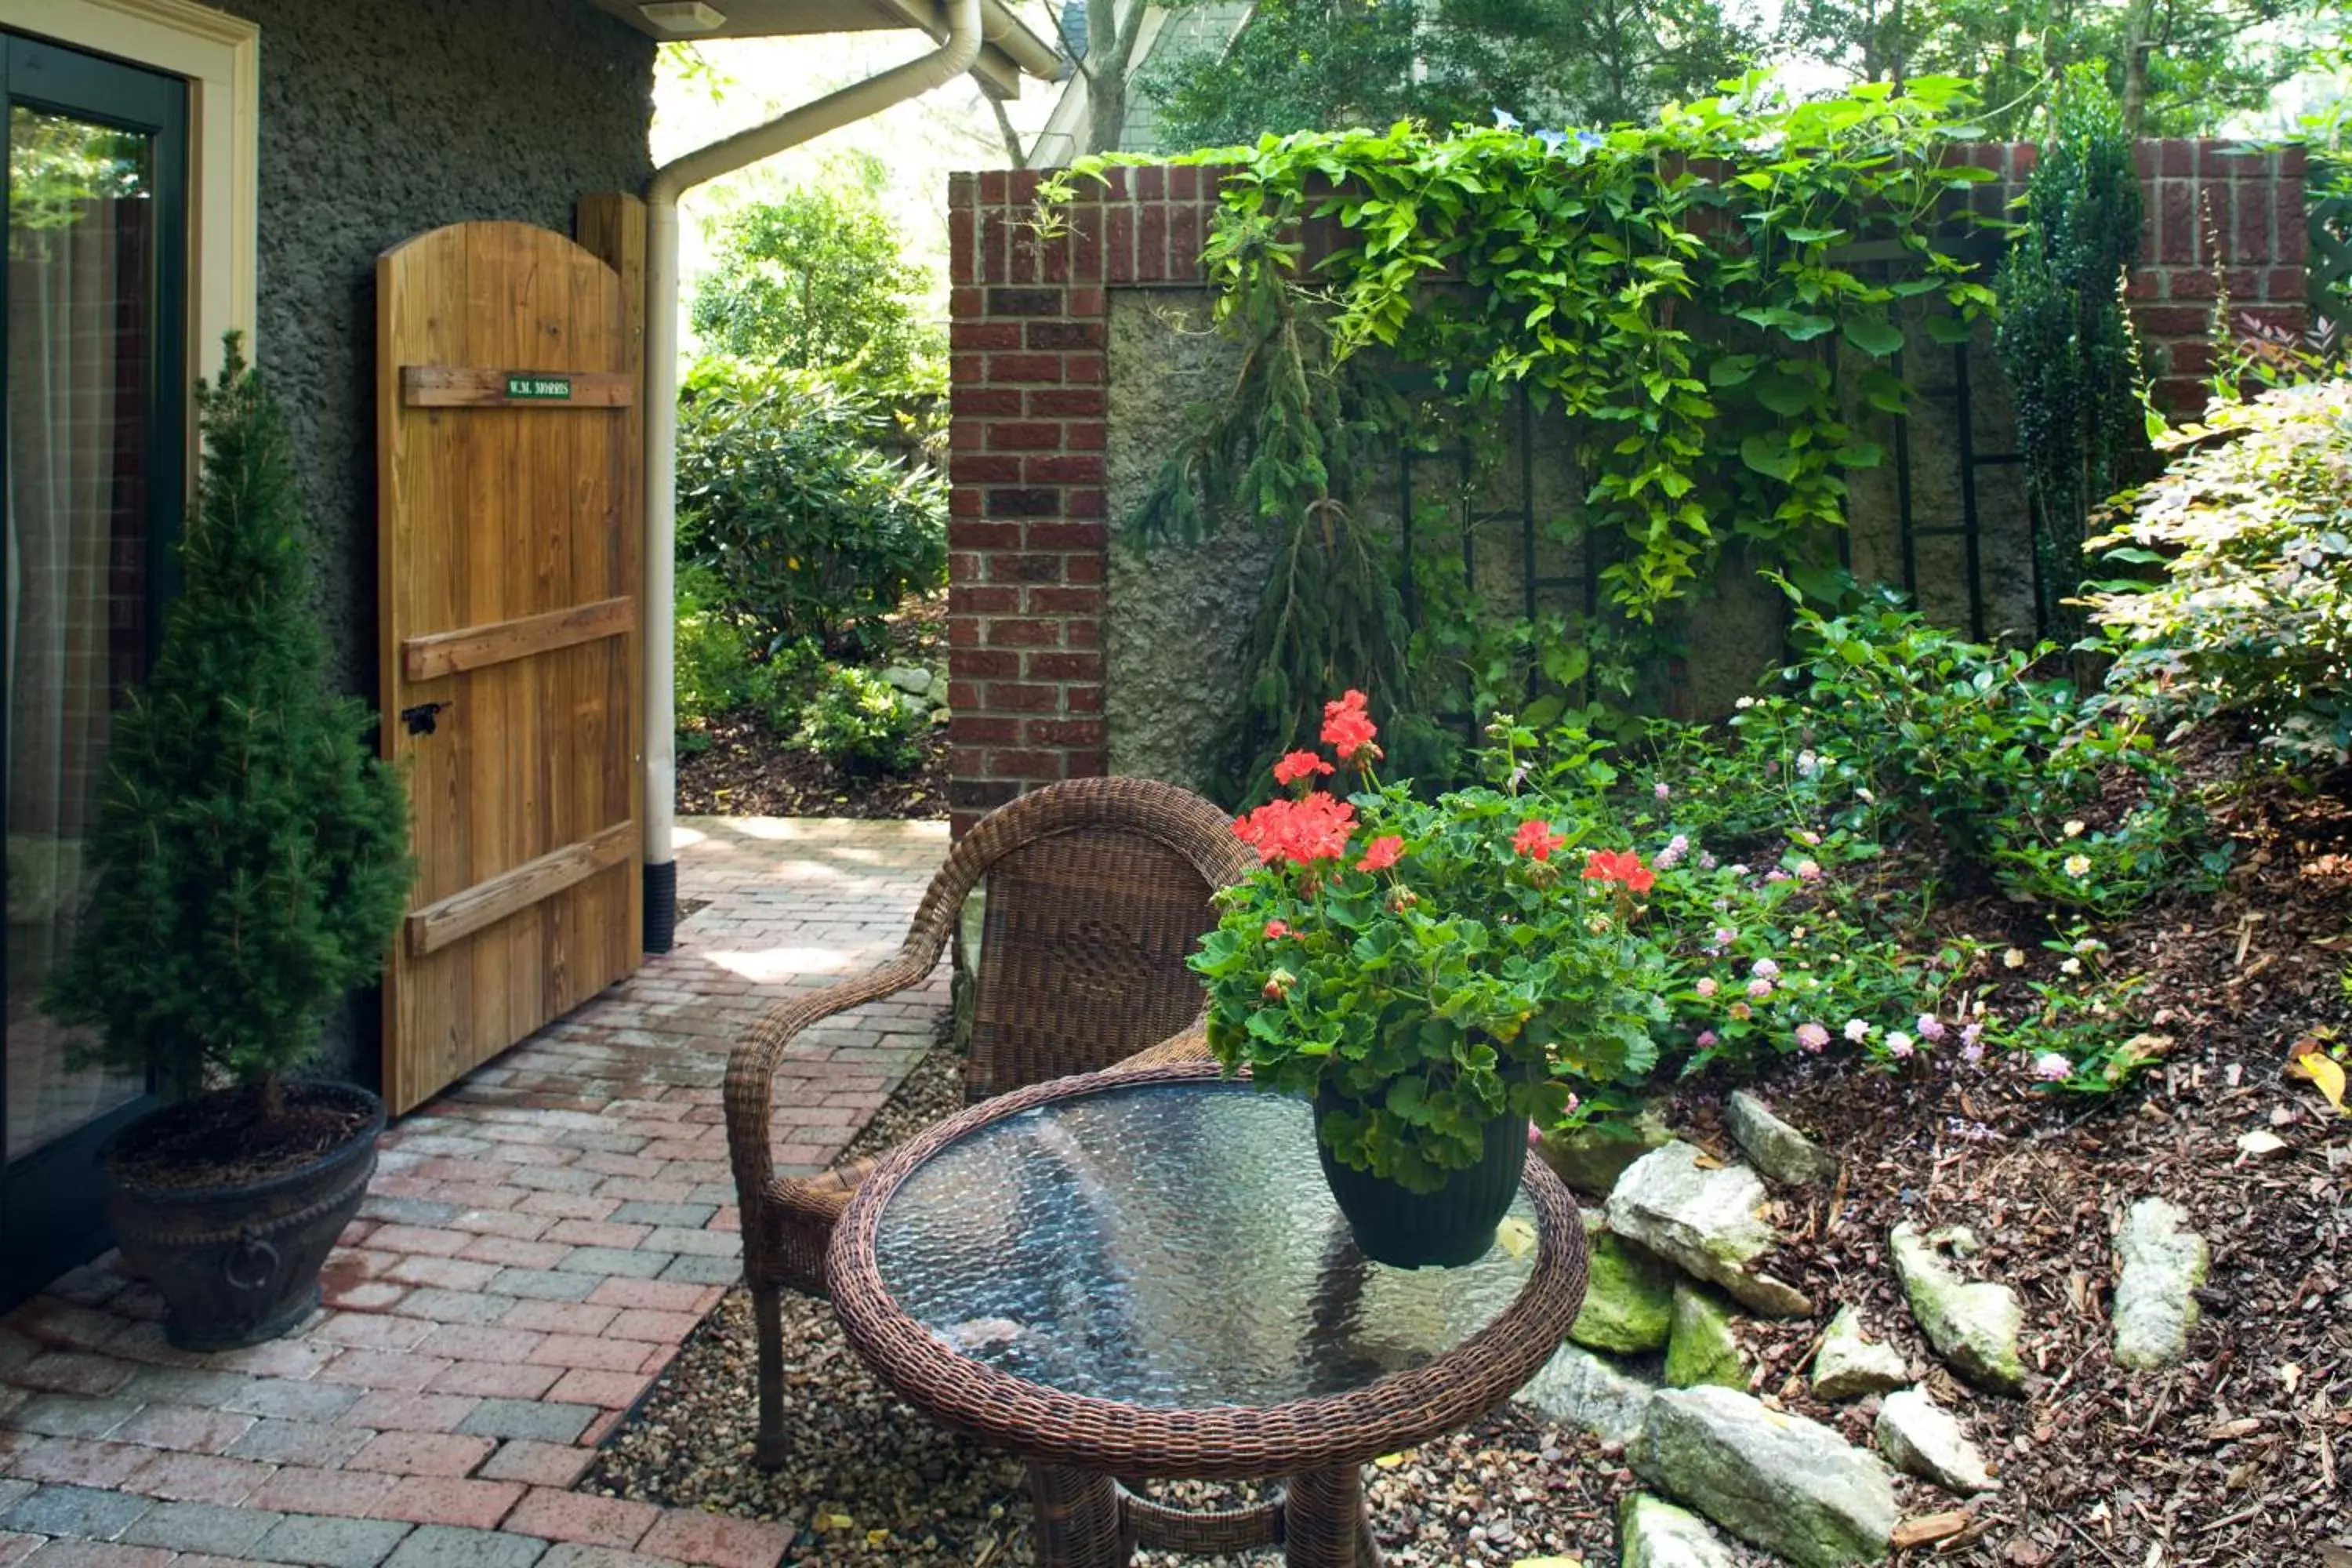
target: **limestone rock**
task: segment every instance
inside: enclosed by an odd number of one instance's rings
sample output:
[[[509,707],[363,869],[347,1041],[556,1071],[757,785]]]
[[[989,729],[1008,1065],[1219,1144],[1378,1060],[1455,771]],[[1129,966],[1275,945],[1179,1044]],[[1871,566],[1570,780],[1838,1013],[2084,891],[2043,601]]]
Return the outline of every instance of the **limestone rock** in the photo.
[[[2116,1232],[2116,1247],[2119,1269],[2114,1301],[2115,1360],[2123,1366],[2144,1370],[2176,1363],[2187,1354],[2189,1331],[2198,1319],[2199,1307],[2193,1292],[2207,1279],[2210,1247],[2188,1225],[2186,1213],[2162,1198],[2147,1197],[2133,1205]]]
[[[1538,1152],[1566,1184],[1578,1191],[1605,1198],[1627,1168],[1647,1152],[1672,1141],[1672,1135],[1656,1109],[1644,1109],[1629,1126],[1580,1128],[1566,1133],[1546,1132],[1541,1139]]]
[[[1608,1360],[1572,1343],[1564,1344],[1517,1395],[1551,1418],[1607,1441],[1630,1444],[1639,1437],[1654,1387]]]
[[[1851,1446],[1826,1426],[1768,1407],[1745,1394],[1717,1387],[1660,1391],[1650,1401],[1641,1439],[1628,1450],[1635,1472],[1745,1540],[1803,1568],[1833,1568],[1876,1562],[1885,1554],[1898,1514],[1889,1469],[1877,1457]]]
[[[1699,1150],[1677,1140],[1651,1152],[1629,1167],[1611,1193],[1606,1210],[1609,1229],[1721,1288],[1751,1310],[1771,1316],[1804,1315],[1813,1310],[1810,1300],[1787,1283],[1748,1271],[1748,1265],[1778,1244],[1776,1233],[1759,1216],[1767,1198],[1761,1181],[1744,1164],[1710,1169],[1701,1165]]]
[[[1570,1340],[1591,1349],[1628,1354],[1655,1350],[1668,1342],[1675,1289],[1674,1270],[1647,1254],[1636,1252],[1603,1229],[1589,1237],[1588,1288],[1578,1316],[1569,1331]]]
[[[1713,1384],[1745,1390],[1748,1384],[1748,1372],[1732,1331],[1732,1313],[1712,1293],[1685,1282],[1675,1287],[1673,1296],[1671,1332],[1664,1364],[1664,1382],[1671,1387]]]
[[[923,667],[893,665],[883,668],[879,676],[885,682],[902,692],[917,696],[923,696],[930,691],[935,680],[934,672]]]
[[[1737,1568],[1732,1554],[1714,1532],[1698,1516],[1648,1494],[1632,1491],[1621,1498],[1618,1513],[1620,1568]]]
[[[1937,1250],[1937,1242],[1906,1221],[1891,1232],[1890,1247],[1896,1271],[1914,1315],[1932,1346],[1944,1360],[1969,1381],[2002,1393],[2019,1392],[2025,1373],[2018,1350],[2022,1310],[2013,1289],[1997,1283],[1969,1280],[1948,1264]],[[1973,1235],[1961,1229],[1938,1235],[1962,1255],[1977,1249]]]
[[[1994,1485],[1982,1456],[1955,1416],[1936,1404],[1925,1391],[1912,1387],[1888,1394],[1883,1404],[1873,1432],[1879,1449],[1900,1468],[1962,1496],[1990,1489]]]
[[[1892,1346],[1865,1340],[1859,1312],[1851,1305],[1843,1306],[1829,1324],[1812,1364],[1811,1387],[1816,1398],[1843,1401],[1905,1386],[1911,1380],[1904,1357]]]
[[[1744,1089],[1732,1092],[1727,1103],[1727,1123],[1731,1135],[1753,1163],[1771,1179],[1790,1185],[1805,1185],[1834,1175],[1837,1162],[1806,1135],[1775,1115],[1760,1098]]]

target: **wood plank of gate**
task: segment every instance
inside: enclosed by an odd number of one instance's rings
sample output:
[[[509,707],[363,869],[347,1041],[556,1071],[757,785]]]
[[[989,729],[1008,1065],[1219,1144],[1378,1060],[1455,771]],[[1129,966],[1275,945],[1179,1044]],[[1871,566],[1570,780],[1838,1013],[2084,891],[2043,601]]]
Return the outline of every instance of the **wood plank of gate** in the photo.
[[[629,311],[614,268],[563,237],[516,222],[455,225],[406,241],[379,260],[380,610],[385,753],[409,765],[419,877],[410,905],[427,918],[394,949],[385,982],[385,1097],[399,1112],[633,970],[639,959],[635,693],[635,398],[583,407],[541,399],[417,405],[402,395],[409,366],[455,373],[444,384],[525,372],[598,384],[635,372]],[[402,722],[403,710],[437,702],[429,731]]]

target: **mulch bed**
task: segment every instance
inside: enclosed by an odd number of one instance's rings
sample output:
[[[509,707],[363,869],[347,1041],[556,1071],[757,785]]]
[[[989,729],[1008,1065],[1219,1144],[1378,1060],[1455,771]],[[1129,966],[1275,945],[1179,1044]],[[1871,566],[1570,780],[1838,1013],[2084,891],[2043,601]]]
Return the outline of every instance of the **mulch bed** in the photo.
[[[2221,894],[2166,901],[2105,933],[2121,970],[2149,973],[2151,1022],[2177,1042],[2164,1064],[2105,1104],[2053,1101],[2010,1059],[1878,1074],[1803,1058],[1778,1064],[1761,1086],[1785,1117],[1815,1130],[1845,1163],[1832,1192],[1782,1193],[1778,1218],[1790,1240],[1769,1266],[1823,1303],[1851,1302],[1918,1367],[1935,1364],[1900,1299],[1885,1243],[1896,1221],[1970,1225],[1988,1246],[1973,1267],[2021,1292],[2032,1382],[2022,1400],[1979,1394],[1935,1370],[1927,1384],[1968,1426],[1996,1467],[2001,1489],[1970,1503],[1965,1530],[1895,1560],[2032,1568],[2315,1563],[2352,1568],[2352,1518],[2339,1466],[2352,1461],[2352,1129],[2283,1068],[2294,1040],[2352,1024],[2340,977],[2352,952],[2352,813],[2342,792],[2303,793],[2280,781],[2249,789],[2221,817],[2240,849],[2239,868]],[[1019,1464],[941,1432],[871,1378],[818,1302],[788,1299],[786,1333],[797,1442],[789,1464],[771,1477],[749,1464],[752,1396],[748,1307],[739,1291],[705,1324],[583,1484],[594,1490],[802,1523],[794,1563],[1017,1564],[1032,1562]],[[1375,1467],[1369,1484],[1384,1548],[1397,1564],[1506,1564],[1549,1554],[1614,1563],[1614,1500],[1634,1484],[1620,1452],[1509,1405],[1475,1429]],[[2183,1205],[2214,1250],[2189,1362],[2160,1373],[2127,1373],[2110,1361],[2111,1225],[2129,1202],[2157,1193]],[[1801,1373],[1821,1321],[1742,1324],[1759,1393],[1867,1445],[1874,1403],[1829,1406],[1810,1399]],[[935,1050],[862,1144],[885,1145],[961,1103],[954,1057]],[[1951,927],[2029,946],[2045,933],[2016,908],[1986,900],[1943,910]],[[1727,1156],[1719,1110],[1723,1082],[1682,1085],[1670,1121]],[[1906,1515],[1953,1509],[1957,1500],[1905,1480]],[[2273,1153],[2242,1152],[2239,1138],[2259,1131],[2281,1141]]]
[[[842,773],[812,751],[779,742],[761,713],[746,710],[714,719],[702,731],[711,743],[691,753],[681,747],[677,762],[676,808],[680,815],[840,817],[867,819],[945,819],[949,815],[949,741],[943,727],[923,738],[924,763],[903,776],[855,776]],[[888,620],[891,647],[884,661],[937,668],[943,663],[947,602],[943,594],[912,600]]]

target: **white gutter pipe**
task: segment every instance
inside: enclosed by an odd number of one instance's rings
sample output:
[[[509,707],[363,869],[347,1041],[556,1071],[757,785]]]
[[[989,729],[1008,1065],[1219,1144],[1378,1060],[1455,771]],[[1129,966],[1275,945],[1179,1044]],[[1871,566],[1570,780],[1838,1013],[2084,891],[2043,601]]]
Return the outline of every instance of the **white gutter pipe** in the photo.
[[[669,951],[676,923],[675,800],[676,781],[675,632],[676,460],[679,289],[678,199],[686,190],[944,85],[971,68],[982,46],[982,0],[947,0],[948,35],[938,49],[680,158],[656,170],[647,188],[645,464],[646,505],[645,548],[645,904],[644,945],[647,952]]]

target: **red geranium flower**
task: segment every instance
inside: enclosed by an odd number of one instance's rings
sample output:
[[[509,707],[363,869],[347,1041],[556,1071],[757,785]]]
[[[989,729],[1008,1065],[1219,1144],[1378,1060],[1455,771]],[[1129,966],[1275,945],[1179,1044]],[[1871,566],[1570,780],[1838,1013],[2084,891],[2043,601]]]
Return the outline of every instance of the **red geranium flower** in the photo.
[[[1654,886],[1655,873],[1643,863],[1638,852],[1595,850],[1589,853],[1582,875],[1583,879],[1622,883],[1631,893],[1646,893]]]
[[[1365,871],[1376,871],[1392,867],[1397,862],[1403,847],[1403,841],[1400,836],[1390,835],[1376,838],[1367,846],[1363,857],[1359,860],[1357,868]]]
[[[1290,933],[1290,929],[1286,922],[1279,919],[1267,921],[1264,928],[1264,936],[1267,939],[1277,939]]]
[[[1366,694],[1351,688],[1339,699],[1326,702],[1321,738],[1342,761],[1360,766],[1365,761],[1378,759],[1384,754],[1374,742],[1378,731],[1365,710]]]
[[[1263,864],[1285,859],[1300,866],[1343,858],[1355,824],[1353,806],[1318,790],[1297,800],[1277,799],[1234,821],[1234,835],[1256,849]]]
[[[1286,753],[1273,766],[1273,775],[1277,784],[1287,785],[1299,779],[1317,774],[1328,775],[1334,772],[1333,764],[1311,752],[1301,750]]]
[[[1520,826],[1513,840],[1514,852],[1538,861],[1549,861],[1553,851],[1566,846],[1566,836],[1554,833],[1549,822],[1541,819],[1530,819]]]

